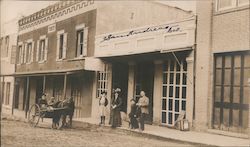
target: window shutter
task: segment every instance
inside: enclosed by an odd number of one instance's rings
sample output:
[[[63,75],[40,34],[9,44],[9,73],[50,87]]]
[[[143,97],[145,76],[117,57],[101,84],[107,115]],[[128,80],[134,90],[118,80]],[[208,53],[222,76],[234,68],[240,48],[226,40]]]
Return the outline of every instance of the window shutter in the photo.
[[[36,56],[36,60],[38,63],[39,59],[39,46],[40,40],[37,41]]]
[[[35,45],[34,41],[32,41],[32,45],[31,54],[31,58],[30,62],[33,62],[34,52],[34,45]]]
[[[83,56],[87,56],[87,50],[88,46],[87,48],[88,38],[88,27],[85,27],[84,30],[84,39],[83,46],[84,48],[83,52]]]
[[[66,58],[67,46],[67,33],[64,33],[63,40],[63,51],[62,58],[65,59]]]
[[[59,53],[60,39],[60,34],[57,34],[57,42],[56,55],[56,60],[60,59],[59,58]]]
[[[47,60],[48,50],[48,36],[45,40],[45,47],[44,58],[45,62]]]

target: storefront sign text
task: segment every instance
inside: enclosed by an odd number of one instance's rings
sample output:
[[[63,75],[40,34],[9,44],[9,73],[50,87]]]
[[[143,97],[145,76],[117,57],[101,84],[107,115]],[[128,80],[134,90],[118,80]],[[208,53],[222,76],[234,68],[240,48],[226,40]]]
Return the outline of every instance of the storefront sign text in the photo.
[[[154,27],[149,27],[143,30],[133,30],[125,34],[120,35],[116,35],[110,34],[104,37],[102,41],[100,42],[108,41],[112,39],[127,37],[134,35],[145,33],[152,32],[154,32],[162,30],[166,30],[167,33],[177,32],[181,30],[180,29],[179,25],[172,26],[166,25],[168,26]]]

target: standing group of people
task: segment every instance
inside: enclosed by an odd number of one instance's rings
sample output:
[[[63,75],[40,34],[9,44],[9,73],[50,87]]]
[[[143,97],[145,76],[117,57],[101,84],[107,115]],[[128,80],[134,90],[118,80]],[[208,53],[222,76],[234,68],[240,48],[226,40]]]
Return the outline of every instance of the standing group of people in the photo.
[[[150,98],[146,97],[144,90],[140,92],[140,97],[138,101],[135,99],[131,99],[131,110],[129,114],[130,124],[129,122],[129,127],[132,129],[138,129],[138,127],[140,131],[144,131],[144,124],[146,116],[149,114],[148,106],[149,104],[149,99]],[[110,124],[112,128],[120,127],[122,124],[120,110],[121,112],[122,103],[122,99],[120,95],[121,91],[121,89],[120,88],[116,88],[113,92],[114,92],[113,96],[111,100],[110,107],[110,117],[109,124]],[[100,98],[99,96],[99,101],[100,121],[100,125],[105,125],[105,110],[108,104],[107,94],[106,92],[102,92]]]

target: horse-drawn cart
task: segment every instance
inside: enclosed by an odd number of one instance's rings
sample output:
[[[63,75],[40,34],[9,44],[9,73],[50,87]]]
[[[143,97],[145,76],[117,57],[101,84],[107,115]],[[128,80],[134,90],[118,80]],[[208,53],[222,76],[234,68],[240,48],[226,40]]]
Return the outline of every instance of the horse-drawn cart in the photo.
[[[62,128],[65,124],[68,124],[67,120],[66,122],[66,117],[69,116],[70,126],[71,124],[74,111],[74,102],[72,101],[60,101],[62,102],[58,102],[57,105],[51,106],[41,107],[37,104],[33,104],[30,108],[28,112],[28,122],[32,127],[36,127],[41,119],[43,120],[43,118],[52,118],[52,128],[56,128],[58,129]]]

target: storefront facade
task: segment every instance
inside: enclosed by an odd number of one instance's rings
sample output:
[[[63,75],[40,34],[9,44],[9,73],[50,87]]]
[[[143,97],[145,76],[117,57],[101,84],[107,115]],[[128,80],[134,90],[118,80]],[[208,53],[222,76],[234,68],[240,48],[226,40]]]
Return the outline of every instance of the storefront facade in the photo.
[[[96,40],[95,57],[101,59],[109,68],[107,71],[106,82],[108,95],[110,98],[112,89],[119,87],[122,91],[121,96],[123,100],[123,104],[122,111],[126,113],[130,113],[130,100],[133,98],[139,99],[141,90],[143,90],[149,98],[149,116],[146,121],[150,124],[155,124],[173,127],[178,116],[182,110],[186,112],[186,117],[192,125],[193,115],[193,103],[194,99],[193,94],[194,85],[193,70],[193,59],[195,39],[196,17],[190,15],[188,18],[173,22],[167,23],[167,20],[162,24],[142,26],[124,30],[97,35]],[[97,84],[97,89],[100,88]]]

